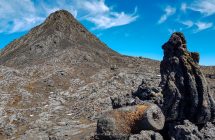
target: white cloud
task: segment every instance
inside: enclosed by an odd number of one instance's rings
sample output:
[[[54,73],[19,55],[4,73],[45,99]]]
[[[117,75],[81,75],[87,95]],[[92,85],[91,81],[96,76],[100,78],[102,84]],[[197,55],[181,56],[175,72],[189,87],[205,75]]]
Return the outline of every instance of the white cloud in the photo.
[[[187,20],[185,21],[180,21],[181,24],[185,25],[187,29],[190,28],[192,28],[194,33],[195,33],[208,29],[213,27],[213,23],[212,22],[208,22],[196,21]]]
[[[97,26],[93,29],[105,29],[117,26],[125,25],[130,23],[134,21],[139,17],[137,15],[136,17],[134,13],[130,15],[128,15],[123,12],[119,13],[115,12],[111,12],[111,13],[93,16],[88,17],[87,19],[96,25]]]
[[[182,29],[183,28],[173,29],[169,28],[168,30],[169,34],[170,35],[174,33],[175,32],[179,32],[180,31],[181,33]]]
[[[40,1],[40,3],[35,4],[33,0],[22,0],[22,2],[19,0],[1,0],[0,3],[0,32],[8,33],[12,33],[17,32],[26,31],[35,26],[41,23],[51,13],[55,11],[60,9],[64,9],[70,11],[73,15],[73,16],[78,18],[82,20],[86,20],[93,23],[95,25],[95,29],[105,29],[117,26],[120,26],[128,24],[136,20],[138,16],[136,14],[136,9],[133,13],[129,14],[124,12],[120,12],[114,11],[111,7],[106,5],[104,0],[71,0],[51,1]],[[85,18],[80,18],[79,13],[83,17]]]
[[[186,28],[191,28],[194,24],[194,22],[190,20],[185,20],[187,21],[182,21],[181,23],[186,26],[188,27]]]
[[[36,22],[40,20],[40,18],[35,15],[36,11],[36,10],[33,3],[29,0],[24,0],[21,2],[18,0],[1,0],[0,3],[0,24],[1,32],[9,32],[11,33],[17,31],[22,31],[29,27],[29,23],[31,22],[33,26]]]
[[[86,0],[84,1],[79,1],[77,2],[79,6],[79,8],[80,8],[87,11],[88,12],[90,12],[92,14],[98,14],[105,13],[110,11],[110,8],[106,5],[104,0],[99,0],[101,1],[95,0],[90,0],[92,1]]]
[[[45,18],[39,17],[27,17],[25,18],[21,19],[23,20],[18,19],[14,19],[13,22],[12,26],[9,32],[7,33],[11,33],[25,31],[31,28],[33,24],[34,25],[37,25],[35,24],[40,23],[45,20]]]
[[[95,35],[98,37],[100,37],[104,34],[101,33],[99,33]]]
[[[209,22],[196,22],[195,24],[197,27],[197,31],[196,29],[197,32],[200,31],[211,28],[213,25],[213,23]]]
[[[166,21],[168,18],[169,17],[175,14],[176,10],[176,9],[170,6],[168,6],[164,9],[165,13],[165,14],[161,16],[158,22],[160,24]]]
[[[182,3],[181,6],[181,11],[186,12],[187,8],[187,4],[186,3]]]
[[[176,29],[168,29],[169,35],[174,34],[172,33],[176,32]]]
[[[95,24],[95,27],[92,29],[107,29],[113,27],[125,25],[135,21],[138,17],[136,13],[137,13],[137,8],[135,8],[134,12],[130,14],[126,14],[125,12],[117,12],[110,8],[106,5],[104,0],[98,1],[99,0],[94,0],[88,1],[88,0],[84,2],[79,2],[79,9],[80,9],[87,12],[88,13],[83,19],[87,20]]]
[[[193,0],[193,2],[186,4],[188,3],[182,3],[181,6],[181,11],[185,12],[183,14],[187,16],[186,13],[187,15],[186,11],[189,10],[189,20],[179,19],[178,22],[186,26],[185,28],[183,26],[183,29],[190,29],[189,28],[193,29],[193,32],[196,33],[207,29],[212,28],[214,23],[208,19],[208,16],[215,14],[215,0]],[[198,16],[192,17],[193,12],[197,12],[201,13],[200,16]],[[204,18],[205,22],[200,21],[200,19],[203,20]]]
[[[215,0],[195,0],[191,5],[190,7],[189,5],[189,9],[191,9],[191,10],[199,12],[205,15],[205,16],[209,16],[215,14]]]

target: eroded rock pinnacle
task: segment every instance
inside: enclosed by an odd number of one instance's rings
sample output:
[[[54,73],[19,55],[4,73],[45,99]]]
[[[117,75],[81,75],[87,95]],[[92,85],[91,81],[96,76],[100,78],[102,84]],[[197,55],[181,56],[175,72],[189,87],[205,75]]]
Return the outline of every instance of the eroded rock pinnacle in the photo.
[[[177,32],[173,33],[169,40],[162,47],[164,51],[164,56],[160,66],[160,70],[162,78],[161,85],[163,89],[162,94],[163,92],[164,98],[164,103],[163,110],[166,117],[167,121],[181,121],[187,119],[195,123],[200,124],[205,123],[214,119],[215,115],[215,103],[212,97],[206,80],[198,65],[199,59],[199,54],[197,53],[189,52],[187,49],[185,37],[182,33]]]

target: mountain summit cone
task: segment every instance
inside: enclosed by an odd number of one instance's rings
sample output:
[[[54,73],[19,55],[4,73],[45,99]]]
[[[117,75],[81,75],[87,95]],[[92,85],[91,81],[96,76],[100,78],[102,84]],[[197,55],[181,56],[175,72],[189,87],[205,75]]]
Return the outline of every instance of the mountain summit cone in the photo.
[[[15,67],[23,67],[35,65],[42,64],[53,59],[56,59],[60,62],[66,63],[71,60],[80,61],[77,59],[88,59],[89,61],[93,61],[99,64],[109,64],[112,60],[112,56],[120,56],[119,54],[108,48],[108,47],[92,34],[72,16],[69,12],[64,10],[60,10],[53,13],[46,19],[44,23],[34,28],[27,34],[19,39],[18,39],[7,45],[0,55],[0,64],[3,65]]]

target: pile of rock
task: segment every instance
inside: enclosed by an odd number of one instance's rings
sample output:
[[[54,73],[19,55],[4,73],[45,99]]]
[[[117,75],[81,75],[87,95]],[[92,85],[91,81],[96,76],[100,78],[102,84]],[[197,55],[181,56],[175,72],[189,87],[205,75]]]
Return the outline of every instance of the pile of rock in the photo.
[[[163,44],[164,56],[160,66],[161,80],[159,87],[155,87],[148,84],[143,80],[142,84],[138,88],[138,90],[130,95],[116,97],[111,99],[114,110],[106,113],[98,120],[97,127],[97,132],[96,139],[105,139],[110,140],[114,139],[121,140],[127,139],[134,140],[160,140],[164,139],[183,140],[189,140],[193,139],[198,140],[211,140],[215,139],[215,127],[214,123],[215,115],[215,102],[210,92],[210,89],[204,76],[199,67],[199,54],[187,51],[186,41],[182,33],[176,32],[170,38],[167,43]]]

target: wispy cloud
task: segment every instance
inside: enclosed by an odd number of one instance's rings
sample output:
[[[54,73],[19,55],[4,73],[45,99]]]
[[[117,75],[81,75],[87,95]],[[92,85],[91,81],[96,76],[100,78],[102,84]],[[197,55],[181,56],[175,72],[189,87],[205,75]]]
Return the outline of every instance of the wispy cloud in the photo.
[[[194,24],[194,22],[190,20],[185,20],[187,21],[182,21],[180,22],[188,28],[191,28]]]
[[[57,10],[61,9],[65,9],[71,12],[77,18],[81,17],[85,17],[79,19],[84,20],[91,22],[95,25],[94,29],[105,29],[117,26],[125,25],[135,21],[138,17],[136,10],[129,14],[122,11],[120,12],[115,11],[114,9],[107,5],[106,6],[105,0],[69,0],[71,1],[61,0],[60,2],[52,1],[40,1],[40,3],[35,4],[33,0],[22,0],[22,2],[19,0],[1,0],[0,3],[0,32],[8,33],[12,33],[17,32],[26,31],[35,26],[43,22],[49,14]]]
[[[78,8],[84,10],[85,10],[91,14],[102,14],[108,12],[110,12],[110,8],[106,5],[104,0],[99,0],[101,1],[95,0],[84,0],[82,1],[77,1],[76,3],[78,4]]]
[[[1,0],[0,3],[0,24],[2,29],[1,32],[10,32],[23,31],[30,26],[34,25],[35,23],[40,21],[42,19],[38,17],[37,17],[35,13],[36,13],[36,10],[33,3],[29,0],[23,0],[23,2],[21,2],[18,0]]]
[[[209,16],[215,14],[215,0],[195,0],[188,8],[194,11],[200,12],[201,13],[205,15],[205,16]]]
[[[213,27],[213,23],[212,22],[208,22],[196,21],[196,22],[189,20],[185,20],[187,21],[181,21],[180,23],[186,26],[187,29],[192,28],[194,32],[195,33],[208,29]]]
[[[176,32],[176,29],[168,29],[169,35],[174,34],[172,33]]]
[[[195,24],[197,27],[197,31],[196,29],[197,32],[211,28],[213,25],[213,23],[211,22],[196,22]]]
[[[194,32],[192,33],[197,33],[204,30],[212,28],[214,24],[214,21],[207,17],[215,14],[215,0],[194,0],[191,2],[186,2],[188,3],[183,2],[181,3],[180,8],[183,13],[176,13],[178,14],[180,18],[178,21],[179,23],[184,25],[186,27],[182,27],[183,30],[191,29]],[[194,14],[195,12],[199,12],[200,14],[198,15]],[[189,13],[189,17],[188,15]],[[203,21],[204,19],[204,23]],[[184,18],[186,19],[183,19]]]
[[[161,16],[158,22],[160,24],[164,22],[171,16],[175,14],[176,10],[177,9],[170,6],[168,6],[164,9],[165,13],[165,14]]]
[[[182,3],[180,9],[182,10],[180,11],[186,12],[187,8],[187,4],[186,3]]]
[[[82,11],[86,11],[90,14],[88,14],[83,18],[95,24],[94,30],[95,29],[107,29],[113,27],[125,25],[135,21],[138,17],[137,12],[137,8],[135,8],[134,12],[130,14],[126,14],[125,12],[119,12],[113,11],[115,10],[111,8],[106,5],[104,0],[98,1],[96,0],[92,1],[93,0],[89,1],[82,2],[80,3]]]
[[[31,28],[32,26],[33,24],[33,26],[37,24],[38,23],[42,22],[44,19],[45,18],[39,17],[24,17],[21,19],[14,19],[11,25],[11,27],[9,27],[8,33],[12,33],[16,32],[25,31]]]
[[[21,0],[1,0],[0,3],[0,29],[1,27],[0,33],[12,33],[26,31],[44,21],[45,19],[50,13],[60,9],[66,9],[68,10],[76,16],[77,12],[65,4],[66,5],[61,6],[56,3],[50,4],[42,2],[40,4],[36,5],[35,4],[32,0],[22,0],[22,2],[19,1]]]
[[[136,20],[138,17],[135,12],[129,15],[124,13],[124,12],[119,13],[115,12],[111,12],[106,14],[101,14],[93,16],[87,17],[88,20],[96,25],[97,26],[93,29],[105,29],[118,26],[125,25],[130,23]]]

